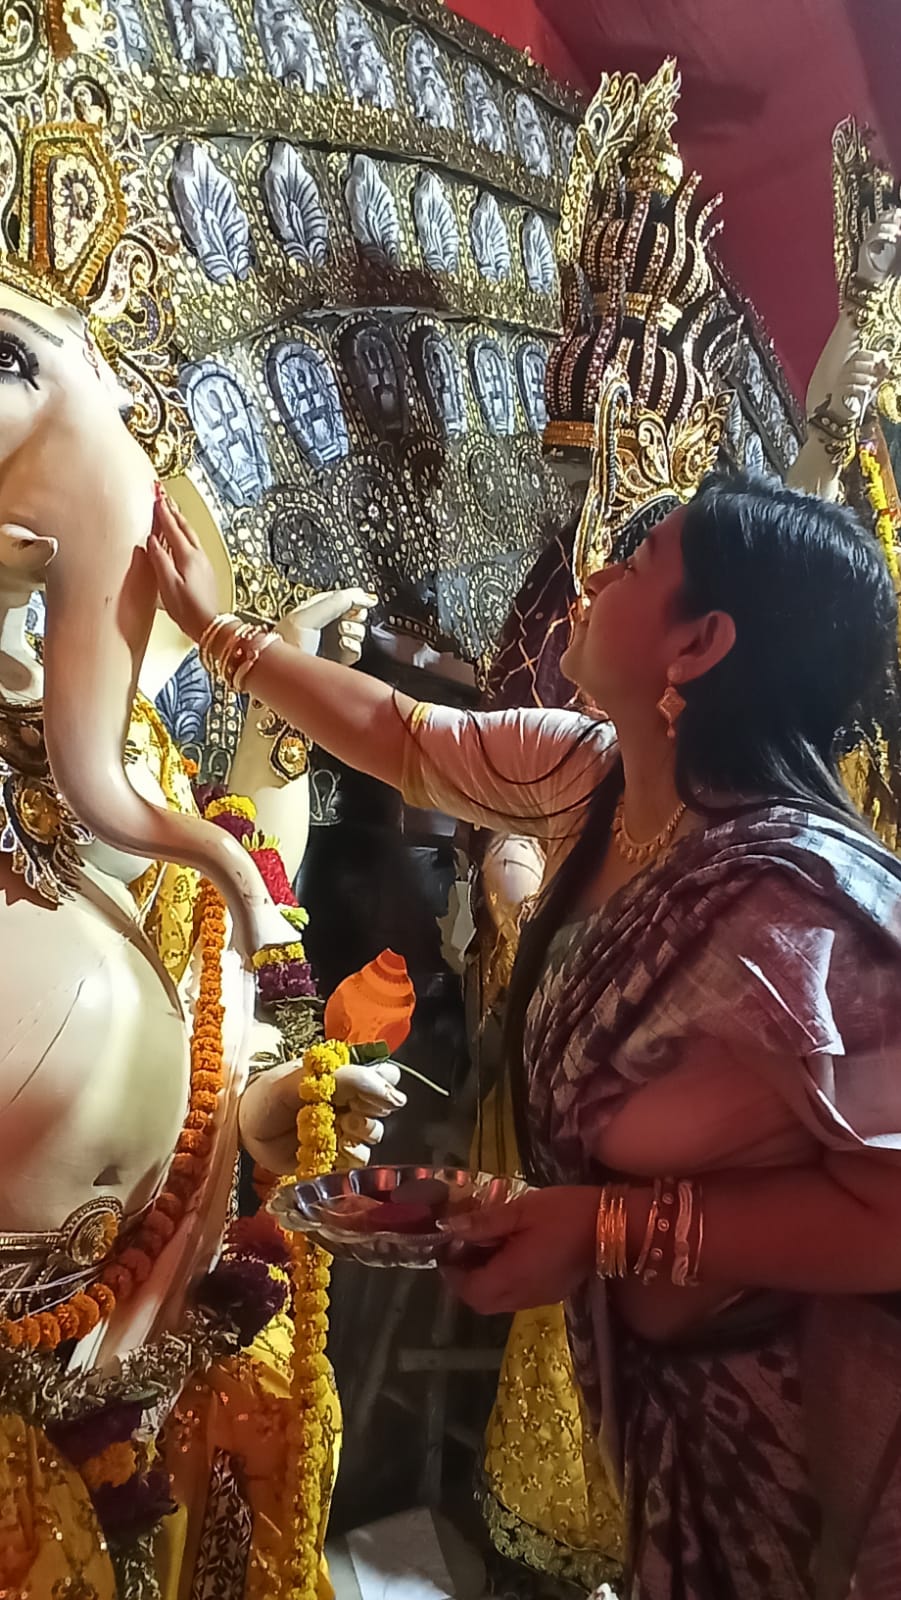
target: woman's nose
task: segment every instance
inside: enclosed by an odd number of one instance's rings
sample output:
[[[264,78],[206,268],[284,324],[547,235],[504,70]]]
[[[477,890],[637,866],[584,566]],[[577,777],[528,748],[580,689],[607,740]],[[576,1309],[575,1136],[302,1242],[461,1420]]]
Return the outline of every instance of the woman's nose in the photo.
[[[607,566],[596,570],[587,577],[584,583],[584,590],[589,599],[595,598],[609,583],[616,575],[618,569],[614,566]]]

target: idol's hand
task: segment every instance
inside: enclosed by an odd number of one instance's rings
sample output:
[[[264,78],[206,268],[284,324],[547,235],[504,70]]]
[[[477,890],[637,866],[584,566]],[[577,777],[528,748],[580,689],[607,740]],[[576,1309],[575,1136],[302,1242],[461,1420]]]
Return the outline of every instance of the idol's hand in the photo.
[[[880,216],[867,230],[861,243],[858,256],[857,275],[867,285],[878,287],[891,276],[897,276],[901,270],[901,210],[894,210]]]
[[[452,1290],[477,1313],[487,1315],[504,1314],[559,1303],[581,1287],[594,1271],[596,1223],[601,1189],[576,1186],[531,1190],[511,1201],[449,1218],[439,1226],[455,1240],[444,1273]],[[475,1246],[494,1250],[484,1266],[453,1266],[454,1253],[468,1255]]]
[[[281,1175],[295,1172],[297,1147],[296,1121],[300,1105],[299,1090],[303,1069],[299,1062],[288,1062],[258,1074],[249,1084],[240,1102],[239,1123],[242,1142],[256,1161],[268,1171]],[[406,1105],[406,1098],[396,1086],[401,1073],[395,1063],[385,1060],[366,1067],[352,1066],[337,1069],[335,1094],[336,1128],[340,1167],[366,1165],[372,1148],[383,1138],[383,1118]]]
[[[369,611],[377,602],[377,596],[358,588],[348,588],[312,595],[278,624],[278,631],[285,640],[310,654],[317,654],[345,665],[353,666],[359,661],[364,641]]]
[[[872,405],[880,385],[887,379],[890,369],[890,361],[884,353],[863,350],[855,352],[846,359],[840,370],[836,384],[836,391],[831,402],[831,408],[837,418],[857,424]]]

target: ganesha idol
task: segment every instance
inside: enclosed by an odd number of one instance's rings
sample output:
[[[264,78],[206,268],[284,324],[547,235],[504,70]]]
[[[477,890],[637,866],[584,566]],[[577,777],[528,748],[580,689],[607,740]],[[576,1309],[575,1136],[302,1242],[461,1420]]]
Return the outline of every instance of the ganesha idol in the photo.
[[[121,1449],[135,1453],[128,1432],[114,1434],[118,1468],[100,1477],[75,1470],[85,1452],[52,1445],[29,1424],[47,1421],[34,1397],[55,1394],[58,1424],[138,1359],[153,1415],[137,1410],[145,1450],[191,1378],[194,1415],[216,1399],[200,1389],[185,1340],[195,1291],[219,1258],[233,1195],[239,1131],[251,1153],[271,1170],[291,1171],[299,1067],[285,1056],[275,1027],[256,1018],[254,967],[297,950],[297,927],[274,902],[246,844],[195,811],[188,771],[149,700],[190,648],[162,617],[146,550],[158,492],[154,466],[125,424],[131,398],[100,354],[79,305],[77,282],[0,258],[0,938],[3,948],[0,1155],[0,1426],[0,1589],[38,1596],[77,1578],[76,1592],[111,1600],[119,1592],[98,1517],[103,1491],[122,1491]],[[254,1520],[272,1520],[277,1460],[271,1429],[254,1483],[253,1450],[212,1417],[204,1435],[187,1441],[175,1415],[177,1470],[167,1533],[143,1551],[150,1565],[132,1592],[187,1597],[201,1568],[222,1558],[204,1546],[231,1493],[232,1578],[214,1591],[223,1600],[243,1597]],[[233,786],[256,791],[263,830],[282,825],[286,886],[307,841],[306,778],[274,771],[265,717],[250,714],[233,769]],[[337,1074],[338,1139],[348,1161],[364,1161],[381,1128],[377,1119],[399,1104],[396,1067],[342,1067]],[[316,648],[329,628],[344,659],[358,655],[365,596],[353,592],[313,597],[281,627],[302,648]],[[260,1378],[254,1346],[238,1373],[219,1365],[217,1394],[232,1393],[245,1423],[255,1400],[236,1402],[242,1383],[271,1404],[287,1397],[290,1330],[271,1324]],[[200,1076],[191,1033],[211,995],[220,1077]],[[39,587],[45,596],[45,634],[40,658],[24,626],[30,595]],[[172,487],[203,518],[198,492],[183,478]],[[220,544],[223,609],[229,605],[230,570]],[[219,942],[194,948],[205,928],[219,929]],[[247,1081],[253,1060],[278,1063]],[[139,1249],[153,1224],[157,1249]]]

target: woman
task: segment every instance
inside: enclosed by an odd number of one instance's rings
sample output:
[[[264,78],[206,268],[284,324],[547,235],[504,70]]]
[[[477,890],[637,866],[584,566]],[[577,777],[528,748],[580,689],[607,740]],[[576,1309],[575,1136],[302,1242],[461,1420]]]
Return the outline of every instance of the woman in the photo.
[[[882,695],[895,655],[898,608],[878,549],[849,512],[764,481],[709,479],[691,505],[657,526],[633,559],[593,576],[566,657],[566,671],[614,725],[559,711],[470,716],[415,704],[376,683],[215,618],[207,568],[192,535],[164,509],[150,548],[164,602],[224,677],[248,688],[335,754],[428,803],[491,827],[535,832],[549,850],[549,885],[523,942],[512,1007],[522,1020],[510,1065],[519,1072],[521,1138],[539,1187],[471,1229],[498,1246],[486,1266],[454,1274],[459,1293],[478,1310],[495,1313],[568,1299],[577,1375],[627,1499],[627,1593],[636,1600],[839,1600],[901,1593],[901,1326],[891,1296],[901,1289],[901,872],[846,802],[835,768],[836,738]]]

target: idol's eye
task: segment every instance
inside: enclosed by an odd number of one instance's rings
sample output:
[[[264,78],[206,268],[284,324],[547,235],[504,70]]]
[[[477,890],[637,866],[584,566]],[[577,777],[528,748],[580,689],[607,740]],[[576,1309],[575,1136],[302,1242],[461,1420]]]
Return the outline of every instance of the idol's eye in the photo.
[[[19,337],[7,331],[0,330],[0,382],[25,382],[36,390],[38,386],[36,381],[39,370],[39,364],[36,356]]]

